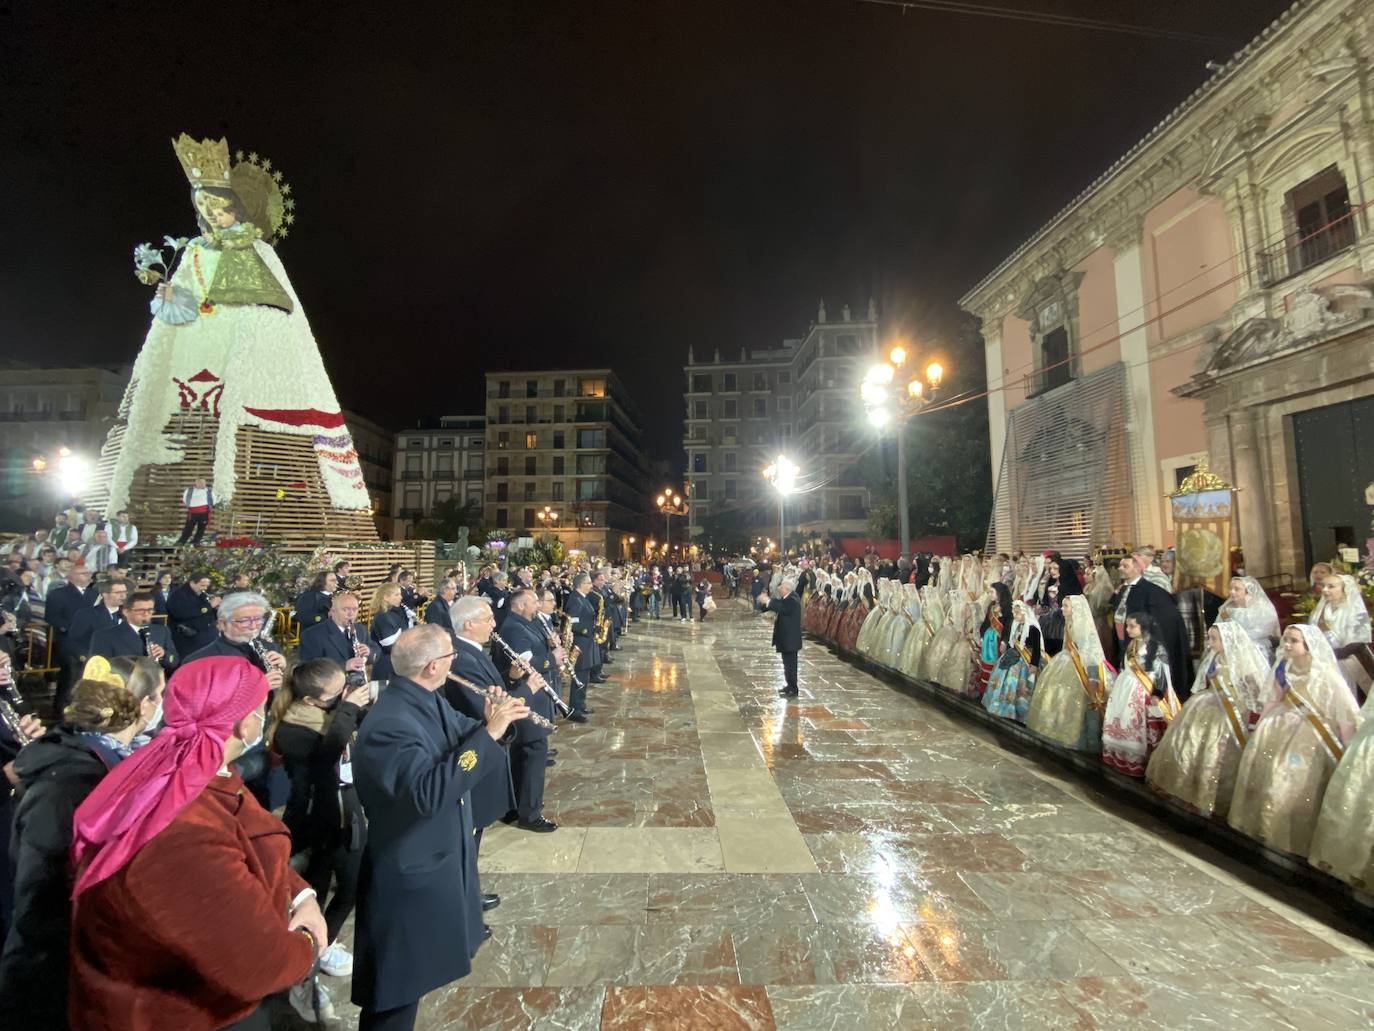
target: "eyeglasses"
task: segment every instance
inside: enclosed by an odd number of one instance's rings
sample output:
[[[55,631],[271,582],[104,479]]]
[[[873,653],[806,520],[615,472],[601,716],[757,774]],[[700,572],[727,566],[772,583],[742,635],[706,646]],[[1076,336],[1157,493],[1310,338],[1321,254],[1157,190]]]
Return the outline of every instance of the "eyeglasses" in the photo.
[[[228,622],[237,627],[244,628],[249,628],[263,625],[265,621],[265,617],[259,616],[254,617],[246,617],[230,619]]]

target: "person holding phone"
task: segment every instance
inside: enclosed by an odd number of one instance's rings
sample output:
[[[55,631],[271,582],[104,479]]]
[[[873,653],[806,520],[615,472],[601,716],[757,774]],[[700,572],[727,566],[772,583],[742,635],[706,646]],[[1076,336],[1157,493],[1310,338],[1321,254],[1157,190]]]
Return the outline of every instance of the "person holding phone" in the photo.
[[[352,973],[353,957],[336,938],[354,908],[367,828],[365,815],[353,788],[352,752],[356,731],[370,698],[370,684],[345,689],[345,672],[330,658],[318,658],[299,663],[277,693],[268,720],[267,740],[270,748],[281,756],[291,787],[282,819],[291,834],[293,856],[304,856],[303,874],[323,906],[329,945],[321,957],[320,968],[326,975],[342,977]]]

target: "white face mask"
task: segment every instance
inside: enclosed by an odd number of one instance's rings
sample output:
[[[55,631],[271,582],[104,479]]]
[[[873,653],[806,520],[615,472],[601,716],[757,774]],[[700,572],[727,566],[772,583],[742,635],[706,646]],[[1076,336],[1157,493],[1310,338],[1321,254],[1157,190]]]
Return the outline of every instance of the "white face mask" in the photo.
[[[258,728],[256,736],[250,741],[245,742],[243,752],[247,752],[257,746],[263,741],[265,732],[265,720],[262,716],[258,716]]]
[[[163,717],[163,700],[159,698],[154,711],[145,728],[144,732],[149,733],[155,731],[161,724]]]

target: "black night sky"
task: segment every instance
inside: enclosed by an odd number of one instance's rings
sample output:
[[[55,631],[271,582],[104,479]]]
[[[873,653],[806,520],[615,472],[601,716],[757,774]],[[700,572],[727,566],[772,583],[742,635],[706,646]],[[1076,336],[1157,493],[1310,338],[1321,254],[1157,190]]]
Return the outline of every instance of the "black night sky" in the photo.
[[[168,140],[184,130],[269,156],[293,185],[300,220],[280,249],[343,402],[397,429],[423,415],[479,411],[484,369],[612,365],[635,391],[654,453],[672,457],[680,439],[682,365],[689,346],[731,354],[801,334],[823,295],[832,311],[875,295],[889,325],[938,342],[957,331],[956,299],[1204,80],[1206,60],[1225,61],[1288,4],[1282,0],[997,0],[1005,7],[1088,16],[1217,37],[1217,43],[1161,39],[841,0],[530,2],[263,4],[12,3],[0,1],[0,355],[45,364],[131,363],[146,330],[148,290],[132,278],[132,245],[195,231],[185,182]]]

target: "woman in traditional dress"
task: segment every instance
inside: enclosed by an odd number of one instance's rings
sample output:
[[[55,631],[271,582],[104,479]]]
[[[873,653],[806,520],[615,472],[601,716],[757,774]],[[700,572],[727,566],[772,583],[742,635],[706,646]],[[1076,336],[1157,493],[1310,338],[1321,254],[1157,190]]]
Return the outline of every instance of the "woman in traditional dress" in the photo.
[[[1110,603],[1115,590],[1110,574],[1102,563],[1091,563],[1084,592],[1093,613],[1100,639],[1105,649],[1109,643],[1114,643],[1113,615]]]
[[[874,639],[880,627],[890,615],[890,591],[889,580],[881,577],[878,581],[878,603],[866,617],[856,640],[856,649],[860,654],[871,657]]]
[[[1108,669],[1087,601],[1079,594],[1065,600],[1066,629],[1063,650],[1049,661],[1038,677],[1026,719],[1027,728],[1061,747],[1097,754],[1101,752],[1101,733]]]
[[[1313,840],[1309,863],[1367,892],[1374,891],[1374,821],[1371,817],[1371,801],[1374,797],[1374,694],[1370,694],[1359,714],[1359,728],[1352,738],[1328,784]]]
[[[860,627],[874,604],[872,574],[866,569],[861,571],[856,592],[848,612],[839,629],[837,636],[837,644],[843,649],[853,651]]]
[[[963,635],[961,629],[963,618],[962,599],[957,591],[943,595],[947,606],[944,612],[944,617],[931,641],[921,656],[918,679],[939,684],[939,678],[946,662],[955,648],[963,645]]]
[[[1007,647],[1013,620],[1013,610],[1010,592],[1005,583],[997,582],[993,584],[994,599],[986,604],[984,619],[980,627],[979,654],[974,665],[968,691],[969,697],[982,698],[987,688],[992,671]]]
[[[1009,634],[1009,645],[1002,654],[991,674],[983,698],[983,705],[991,714],[1024,723],[1028,714],[1038,672],[1041,653],[1041,637],[1033,610],[1026,602],[1018,599],[1012,603],[1013,619]]]
[[[1369,691],[1372,673],[1366,664],[1371,662],[1371,621],[1357,582],[1352,576],[1331,574],[1322,581],[1322,597],[1309,618],[1309,623],[1319,628],[1334,651],[1343,676],[1359,698],[1363,698]]]
[[[883,630],[883,637],[876,649],[876,660],[888,667],[896,667],[908,636],[911,632],[919,616],[919,593],[913,584],[894,585],[894,614]]]
[[[1123,669],[1118,674],[1108,697],[1102,733],[1104,763],[1122,773],[1134,777],[1144,777],[1150,752],[1157,746],[1168,724],[1181,708],[1171,682],[1167,653],[1160,641],[1157,623],[1149,614],[1141,612],[1127,615],[1126,626],[1129,643]]]
[[[1263,588],[1255,578],[1246,576],[1233,576],[1230,581],[1229,596],[1218,612],[1218,622],[1234,622],[1242,628],[1265,656],[1267,665],[1272,665],[1274,649],[1281,632],[1276,609]]]
[[[1199,666],[1191,696],[1167,730],[1148,763],[1145,780],[1153,789],[1173,798],[1200,815],[1224,819],[1229,812],[1241,756],[1261,710],[1270,670],[1266,655],[1239,621],[1231,620],[1210,627],[1207,636],[1208,647]]]
[[[1233,827],[1275,850],[1307,856],[1327,786],[1355,729],[1358,712],[1354,698],[1339,669],[1330,644],[1315,625],[1295,624],[1285,630],[1277,664],[1270,683],[1271,697],[1241,757],[1228,823]]]
[[[908,636],[897,664],[898,670],[911,679],[918,679],[924,652],[930,645],[943,619],[944,609],[942,595],[938,588],[929,584],[920,590],[921,602],[917,622]]]

